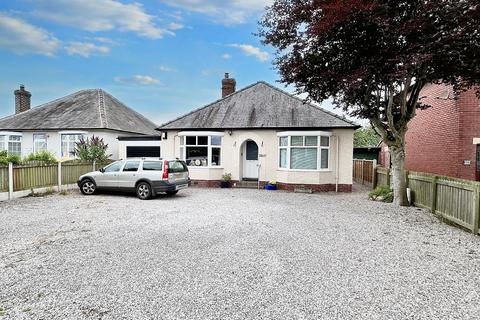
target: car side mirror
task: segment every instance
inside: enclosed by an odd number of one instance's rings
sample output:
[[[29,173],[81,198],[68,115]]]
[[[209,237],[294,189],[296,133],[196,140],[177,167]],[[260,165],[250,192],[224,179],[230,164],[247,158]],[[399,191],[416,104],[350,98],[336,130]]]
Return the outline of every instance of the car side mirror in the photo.
[[[104,167],[103,169],[102,167],[99,171],[102,173],[106,172],[105,171]]]

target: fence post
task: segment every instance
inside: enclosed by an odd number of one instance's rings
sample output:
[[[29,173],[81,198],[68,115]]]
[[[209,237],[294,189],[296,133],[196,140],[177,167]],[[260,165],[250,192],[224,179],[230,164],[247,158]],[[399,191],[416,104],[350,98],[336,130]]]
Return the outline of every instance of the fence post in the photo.
[[[96,161],[93,161],[93,170],[91,171],[95,172],[96,170]]]
[[[61,191],[62,181],[62,166],[60,161],[57,163],[58,167],[57,173],[58,175],[57,174],[58,183],[58,189],[59,193]]]
[[[437,184],[438,176],[433,176],[432,181],[431,197],[432,197],[431,209],[433,214],[435,214],[436,210],[437,200]]]
[[[472,232],[476,235],[477,235],[479,230],[480,210],[480,188],[478,187],[475,188],[474,199],[474,215]]]
[[[13,199],[13,191],[14,187],[13,174],[13,163],[9,162],[8,165],[8,191],[8,199],[11,200]]]
[[[372,186],[374,190],[377,186],[377,168],[376,164],[373,168],[373,175]]]

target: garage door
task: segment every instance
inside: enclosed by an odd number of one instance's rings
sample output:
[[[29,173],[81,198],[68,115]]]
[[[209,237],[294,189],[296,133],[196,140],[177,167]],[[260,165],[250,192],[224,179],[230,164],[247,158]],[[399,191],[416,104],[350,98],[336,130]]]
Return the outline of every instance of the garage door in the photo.
[[[127,146],[126,149],[126,153],[128,158],[137,157],[151,157],[160,158],[160,147],[158,146]]]

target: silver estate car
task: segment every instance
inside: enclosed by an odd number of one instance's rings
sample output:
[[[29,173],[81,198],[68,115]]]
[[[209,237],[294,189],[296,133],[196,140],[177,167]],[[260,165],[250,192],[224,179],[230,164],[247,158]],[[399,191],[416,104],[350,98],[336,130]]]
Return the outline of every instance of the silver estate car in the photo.
[[[85,195],[92,195],[98,190],[135,191],[138,197],[143,200],[149,199],[159,193],[165,193],[168,195],[175,195],[179,190],[187,188],[190,184],[189,172],[186,163],[178,159],[172,160],[167,160],[155,158],[150,158],[132,159],[134,158],[114,162],[98,171],[85,174],[79,177],[78,184],[81,192]]]

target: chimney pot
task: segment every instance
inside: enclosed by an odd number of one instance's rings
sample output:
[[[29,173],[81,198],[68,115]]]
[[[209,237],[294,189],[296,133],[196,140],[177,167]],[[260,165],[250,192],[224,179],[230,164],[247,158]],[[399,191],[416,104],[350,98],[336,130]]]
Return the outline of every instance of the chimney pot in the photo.
[[[31,94],[30,92],[25,90],[25,87],[22,83],[19,90],[15,90],[14,92],[15,98],[15,114],[18,114],[25,111],[29,110],[31,107]]]
[[[236,83],[235,79],[231,78],[229,78],[229,73],[225,73],[225,77],[222,81],[222,98],[234,93],[236,90]]]

